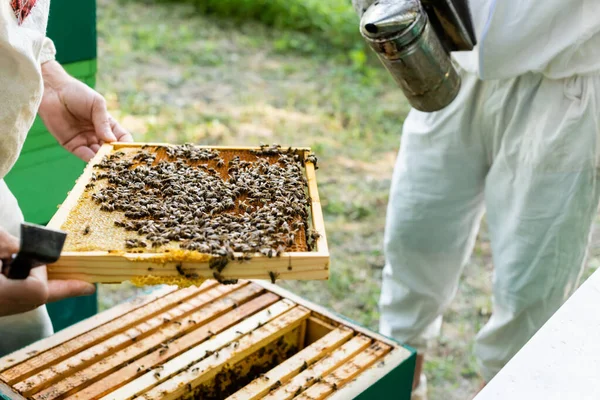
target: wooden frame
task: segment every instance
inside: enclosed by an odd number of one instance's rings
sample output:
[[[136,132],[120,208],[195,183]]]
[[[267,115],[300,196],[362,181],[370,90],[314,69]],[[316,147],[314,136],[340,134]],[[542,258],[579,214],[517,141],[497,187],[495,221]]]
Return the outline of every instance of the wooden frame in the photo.
[[[65,251],[57,262],[48,266],[49,279],[76,279],[98,283],[117,283],[147,275],[162,277],[179,276],[177,268],[183,268],[187,273],[195,274],[199,277],[208,279],[213,277],[213,271],[209,266],[211,255],[188,251],[182,251],[167,253],[131,253],[123,251],[81,251],[73,252]],[[250,260],[242,262],[231,261],[221,273],[224,279],[277,279],[310,280],[329,279],[329,255],[324,224],[313,163],[306,161],[305,168],[309,195],[311,199],[311,210],[312,228],[320,234],[315,244],[315,252],[289,252],[270,258],[260,254],[254,255]],[[113,151],[125,148],[140,148],[144,146],[170,146],[162,143],[115,143],[104,144],[87,166],[75,186],[48,225],[53,228],[60,229],[78,202],[91,178],[94,166]],[[258,147],[196,146],[202,148],[220,150],[258,150]],[[297,148],[305,152],[305,158],[311,149],[305,148]],[[242,257],[241,252],[235,256]]]
[[[264,369],[264,374],[250,373],[255,379],[239,384],[220,399],[239,400],[302,398],[318,399],[383,398],[392,390],[398,399],[409,400],[415,353],[390,339],[352,323],[275,285],[253,281],[243,281],[234,286],[216,285],[214,281],[208,281],[200,288],[181,289],[164,293],[130,307],[121,306],[83,322],[89,329],[85,333],[78,327],[67,329],[30,347],[28,352],[20,351],[0,359],[0,398],[44,400],[79,400],[182,399],[191,392],[202,398],[203,390],[217,390],[233,376],[231,371],[240,371],[237,376],[242,378],[265,357],[281,348],[287,355]],[[125,347],[118,345],[119,337],[133,333],[137,331],[137,337]],[[158,325],[152,321],[163,319],[165,315],[172,315],[172,319]],[[291,356],[285,349],[287,345],[296,346]],[[196,326],[189,325],[191,318]]]

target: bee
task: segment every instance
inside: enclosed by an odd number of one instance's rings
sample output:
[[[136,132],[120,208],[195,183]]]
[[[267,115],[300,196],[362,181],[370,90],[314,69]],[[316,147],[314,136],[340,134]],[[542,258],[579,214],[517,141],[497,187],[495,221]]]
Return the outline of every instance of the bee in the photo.
[[[269,271],[269,275],[271,282],[271,283],[275,284],[278,277],[279,277],[279,273],[271,271]]]
[[[268,258],[272,258],[273,256],[273,249],[267,248],[262,248],[260,252],[264,255],[268,257]]]
[[[228,263],[228,257],[224,256],[219,256],[221,257],[212,257],[209,262],[209,267],[210,269],[214,269],[219,273],[221,273],[227,265]],[[227,254],[226,250],[224,254]]]
[[[304,361],[300,369],[300,373],[301,372],[307,369],[308,367],[308,363],[305,361]]]
[[[285,247],[283,245],[279,245],[276,250],[276,257],[280,257],[285,251]]]
[[[216,271],[214,271],[213,274],[214,279],[218,281],[220,283],[226,285],[232,284],[236,284],[238,283],[238,279],[225,279]]]

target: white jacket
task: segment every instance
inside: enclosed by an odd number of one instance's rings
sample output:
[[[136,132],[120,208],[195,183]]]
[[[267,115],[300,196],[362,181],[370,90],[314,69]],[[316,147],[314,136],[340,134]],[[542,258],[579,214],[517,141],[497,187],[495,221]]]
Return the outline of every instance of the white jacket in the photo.
[[[473,53],[454,53],[456,60],[467,70],[477,74],[483,79],[495,79],[515,77],[528,72],[538,72],[550,78],[557,79],[600,72],[600,0],[471,0],[470,4],[479,44]]]
[[[550,78],[557,79],[600,72],[600,0],[469,0],[475,27],[478,44],[474,51],[453,53],[454,57],[465,70],[478,75],[481,79],[498,79],[515,77],[530,72],[540,73]],[[375,0],[353,0],[355,9],[359,15]]]
[[[43,93],[43,84],[41,72],[41,64],[54,58],[55,50],[53,43],[46,36],[46,31],[50,0],[38,0],[27,18],[19,25],[13,9],[9,0],[1,0],[0,5],[0,180],[4,177],[14,164],[19,154],[26,136],[34,121]]]
[[[0,0],[0,226],[17,237],[20,233],[19,228],[23,218],[16,200],[2,179],[14,164],[20,152],[27,134],[33,123],[43,94],[43,82],[41,72],[41,64],[54,58],[55,50],[52,42],[45,37],[49,6],[49,0],[38,0],[27,18],[19,25],[9,0]],[[0,318],[0,357],[27,345],[52,333],[52,327],[46,308],[43,306],[26,313]]]

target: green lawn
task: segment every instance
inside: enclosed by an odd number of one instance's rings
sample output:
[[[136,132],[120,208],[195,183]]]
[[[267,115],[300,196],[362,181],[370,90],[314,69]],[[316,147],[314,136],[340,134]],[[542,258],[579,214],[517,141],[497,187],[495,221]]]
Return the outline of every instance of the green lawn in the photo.
[[[139,141],[190,142],[202,144],[255,145],[261,142],[312,147],[319,157],[318,179],[332,257],[331,278],[326,282],[290,282],[281,284],[307,298],[355,320],[371,329],[377,329],[379,282],[383,265],[382,240],[388,191],[402,124],[409,107],[400,91],[382,68],[366,59],[359,43],[362,39],[356,34],[357,48],[353,50],[337,49],[323,44],[320,36],[285,32],[253,22],[242,23],[213,16],[204,17],[190,4],[98,0],[99,60],[98,89],[106,96],[111,110]],[[448,312],[439,346],[433,351],[426,366],[430,385],[430,399],[464,400],[474,393],[479,384],[476,365],[471,352],[473,336],[489,317],[491,268],[489,245],[484,228],[473,257],[465,271],[458,295]],[[125,285],[103,285],[100,290],[101,308],[107,308],[137,292],[133,287]],[[592,258],[590,265],[597,265],[597,258]]]

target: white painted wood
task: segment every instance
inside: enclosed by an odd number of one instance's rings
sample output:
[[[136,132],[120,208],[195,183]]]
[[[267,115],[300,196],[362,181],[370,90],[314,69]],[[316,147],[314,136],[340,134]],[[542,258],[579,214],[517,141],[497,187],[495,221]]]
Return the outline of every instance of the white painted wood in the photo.
[[[600,270],[591,276],[492,380],[475,398],[475,400],[572,400],[595,400],[600,399],[600,321]]]

